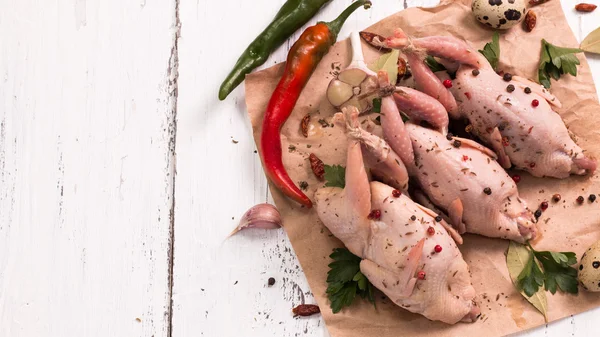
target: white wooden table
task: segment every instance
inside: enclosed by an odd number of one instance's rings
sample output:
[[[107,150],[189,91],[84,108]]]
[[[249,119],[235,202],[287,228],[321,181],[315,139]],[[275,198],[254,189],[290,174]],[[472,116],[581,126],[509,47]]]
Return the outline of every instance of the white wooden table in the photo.
[[[0,0],[0,337],[67,336],[326,336],[326,329],[320,317],[294,319],[289,309],[303,301],[315,301],[283,230],[246,232],[225,241],[247,207],[270,200],[245,109],[242,86],[224,102],[217,101],[218,86],[245,46],[268,23],[284,0],[62,0],[58,1]],[[434,6],[437,0],[376,0],[372,10],[354,13],[339,38],[408,6]],[[523,336],[587,336],[592,334],[600,309],[539,328]],[[563,1],[570,24],[580,40],[600,23],[600,11],[582,16],[571,11],[575,1]],[[316,19],[330,20],[352,0],[334,0]],[[287,50],[300,34],[296,34],[270,58],[265,67],[284,60]],[[600,84],[600,59],[588,55],[595,73],[596,84]],[[275,286],[267,287],[268,277],[276,278]]]

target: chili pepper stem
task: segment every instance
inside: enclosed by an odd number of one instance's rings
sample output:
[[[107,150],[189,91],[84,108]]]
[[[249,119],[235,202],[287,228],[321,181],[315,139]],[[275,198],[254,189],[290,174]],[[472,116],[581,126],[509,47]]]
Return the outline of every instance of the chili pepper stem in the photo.
[[[362,6],[366,9],[370,8],[372,3],[368,0],[359,0],[351,4],[351,5],[347,8],[334,20],[330,22],[325,23],[329,29],[335,41],[343,25],[350,15],[357,9]]]

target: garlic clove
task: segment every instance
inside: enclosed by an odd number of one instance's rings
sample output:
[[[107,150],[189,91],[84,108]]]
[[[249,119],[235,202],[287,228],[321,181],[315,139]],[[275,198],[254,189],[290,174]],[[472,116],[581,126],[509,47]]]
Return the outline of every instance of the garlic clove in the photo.
[[[242,230],[249,228],[272,229],[276,229],[281,227],[281,215],[275,206],[269,204],[263,203],[254,206],[244,213],[238,225],[229,235],[229,238]]]
[[[340,72],[337,79],[348,84],[354,87],[358,86],[364,81],[367,76],[366,72],[360,69],[356,68],[350,68],[352,69],[347,69]]]
[[[350,99],[353,95],[353,87],[350,85],[339,80],[332,80],[329,85],[326,93],[328,101],[334,106],[337,107],[341,105]]]

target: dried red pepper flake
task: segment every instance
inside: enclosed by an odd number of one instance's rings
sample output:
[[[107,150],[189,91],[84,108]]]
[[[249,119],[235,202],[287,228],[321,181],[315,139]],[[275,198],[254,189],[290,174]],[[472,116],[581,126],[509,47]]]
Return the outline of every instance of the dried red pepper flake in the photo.
[[[543,201],[542,203],[541,201],[540,208],[543,211],[545,211],[548,207],[549,206],[547,201]]]
[[[320,309],[317,305],[311,304],[302,304],[292,309],[294,316],[310,316],[315,314],[320,313]]]
[[[519,183],[521,180],[521,179],[520,175],[513,175],[512,178],[515,183]]]
[[[434,247],[434,251],[437,253],[440,253],[442,251],[442,247],[441,245],[437,245]]]
[[[402,192],[400,190],[394,189],[392,192],[392,196],[395,198],[399,198],[401,196]]]
[[[426,278],[426,274],[425,271],[422,270],[417,273],[417,278],[421,280],[424,280]]]
[[[435,230],[434,228],[430,226],[431,227],[428,227],[427,231],[428,235],[433,235],[435,234]]]
[[[368,216],[368,219],[373,219],[377,220],[381,218],[381,211],[376,209],[371,211]]]
[[[452,88],[453,84],[451,80],[449,79],[447,79],[443,81],[443,85],[447,88]]]
[[[533,101],[532,99],[531,105],[534,107],[538,107],[540,103],[539,100],[535,99]]]
[[[468,99],[470,100],[471,98],[471,94],[469,92],[465,92],[464,94],[467,98]]]

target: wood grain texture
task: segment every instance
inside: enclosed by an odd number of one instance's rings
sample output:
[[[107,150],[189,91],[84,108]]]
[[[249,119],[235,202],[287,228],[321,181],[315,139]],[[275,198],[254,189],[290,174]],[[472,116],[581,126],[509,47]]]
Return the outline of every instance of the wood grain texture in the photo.
[[[175,35],[174,1],[69,0],[62,1],[1,1],[0,6],[0,187],[0,337],[60,336],[167,336],[169,331],[170,288],[169,283],[170,213],[172,205],[174,88],[171,52]]]

